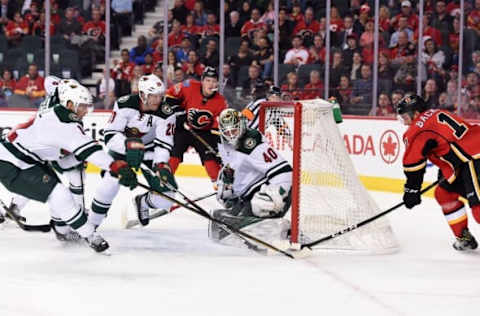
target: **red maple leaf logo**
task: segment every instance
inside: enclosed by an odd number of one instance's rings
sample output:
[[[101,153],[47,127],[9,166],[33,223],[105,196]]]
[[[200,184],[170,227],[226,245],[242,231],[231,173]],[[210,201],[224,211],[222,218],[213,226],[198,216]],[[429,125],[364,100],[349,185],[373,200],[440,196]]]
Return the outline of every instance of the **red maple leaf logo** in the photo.
[[[389,135],[387,139],[387,142],[384,142],[382,143],[384,151],[384,155],[390,155],[394,156],[396,151],[397,145],[397,143],[394,143],[391,135]]]

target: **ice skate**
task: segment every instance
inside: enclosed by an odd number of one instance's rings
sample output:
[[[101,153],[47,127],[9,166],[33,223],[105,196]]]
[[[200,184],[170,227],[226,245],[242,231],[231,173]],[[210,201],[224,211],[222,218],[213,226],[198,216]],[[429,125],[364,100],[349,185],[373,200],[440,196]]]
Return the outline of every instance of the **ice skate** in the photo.
[[[149,224],[150,217],[149,214],[149,209],[146,205],[146,203],[142,203],[142,199],[148,194],[146,193],[143,194],[135,196],[134,201],[135,206],[137,213],[138,219],[142,226],[145,226]]]
[[[478,247],[478,243],[474,237],[466,227],[462,232],[462,237],[457,237],[457,240],[453,243],[453,248],[459,251],[472,250],[476,249]]]
[[[82,239],[81,235],[77,232],[71,229],[66,230],[64,233],[60,232],[58,228],[54,223],[53,221],[50,221],[50,224],[54,232],[56,237],[59,241],[71,243],[77,243]]]
[[[89,236],[85,238],[85,239],[91,248],[100,253],[108,249],[109,245],[107,241],[100,235],[96,232],[94,232]]]

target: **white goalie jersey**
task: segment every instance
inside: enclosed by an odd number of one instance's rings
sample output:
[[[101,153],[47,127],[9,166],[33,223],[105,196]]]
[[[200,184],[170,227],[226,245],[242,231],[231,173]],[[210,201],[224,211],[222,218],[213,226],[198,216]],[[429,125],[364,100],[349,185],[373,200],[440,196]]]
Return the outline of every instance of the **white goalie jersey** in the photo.
[[[177,107],[163,102],[157,111],[153,112],[142,112],[140,97],[137,95],[128,95],[118,99],[114,106],[114,110],[110,119],[104,129],[105,144],[108,149],[115,154],[125,155],[125,140],[129,137],[135,137],[140,138],[145,146],[145,160],[152,160],[156,163],[165,162],[169,161],[170,153],[173,147],[173,137],[174,133]]]
[[[271,184],[280,185],[287,191],[291,188],[292,178],[292,168],[286,160],[272,148],[268,146],[262,134],[254,129],[247,129],[243,136],[239,139],[237,148],[225,142],[219,144],[218,149],[224,166],[228,166],[234,170],[233,195],[246,201],[251,200],[254,194],[259,191],[263,184]]]

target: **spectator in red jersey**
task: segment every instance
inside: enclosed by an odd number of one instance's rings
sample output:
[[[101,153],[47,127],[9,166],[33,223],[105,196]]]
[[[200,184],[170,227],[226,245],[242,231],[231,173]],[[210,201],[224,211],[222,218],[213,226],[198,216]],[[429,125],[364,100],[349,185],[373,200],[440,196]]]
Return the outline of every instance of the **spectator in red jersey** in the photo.
[[[313,8],[310,7],[306,9],[304,18],[297,23],[293,31],[293,34],[302,36],[304,42],[307,47],[312,43],[314,34],[317,34],[320,30],[320,23],[314,19],[314,13]]]
[[[8,22],[4,28],[4,32],[10,45],[17,46],[21,42],[21,38],[25,35],[29,34],[29,27],[27,22],[25,21],[20,12],[15,12],[13,20]]]
[[[403,16],[398,17],[398,22],[397,31],[394,32],[391,37],[389,47],[391,48],[395,47],[398,43],[398,39],[401,33],[403,32],[407,33],[408,39],[411,43],[413,40],[413,32],[409,27],[407,17]]]
[[[340,79],[340,85],[335,88],[335,92],[333,94],[339,103],[342,110],[343,111],[345,111],[348,106],[352,104],[351,100],[352,94],[352,88],[351,86],[349,77],[346,75],[342,75]]]
[[[204,5],[203,1],[199,0],[197,0],[195,3],[193,11],[195,23],[197,26],[201,26],[202,27],[206,24],[207,20],[207,15],[204,9]]]
[[[374,37],[374,21],[373,19],[369,19],[366,24],[365,26],[365,30],[360,37],[360,47],[364,48],[369,47],[373,45]]]
[[[185,37],[185,35],[182,31],[180,22],[177,20],[173,20],[172,27],[172,31],[169,33],[168,38],[168,44],[169,48],[176,48],[181,46],[182,41]],[[154,46],[153,44],[152,47]]]
[[[254,8],[251,12],[251,19],[244,24],[241,29],[241,36],[244,37],[252,39],[253,37],[253,32],[258,29],[261,28],[265,28],[266,24],[260,20],[261,14],[260,16],[260,11],[258,8]]]
[[[290,15],[290,19],[294,22],[295,25],[302,21],[304,17],[302,11],[301,6],[299,2],[294,2],[292,7],[292,11]]]
[[[191,50],[188,54],[188,60],[182,64],[182,69],[184,73],[187,78],[192,78],[198,80],[200,79],[204,69],[204,65],[200,63],[200,61],[197,53],[195,50]]]
[[[185,3],[185,7],[190,11],[191,11],[195,8],[194,7],[196,0],[186,0]]]
[[[408,26],[412,31],[417,29],[418,25],[418,16],[414,13],[411,2],[407,0],[401,2],[401,12],[397,15],[391,20],[391,24],[394,29],[397,30],[399,21],[401,17],[405,17],[407,20],[407,24]]]
[[[286,54],[284,62],[286,64],[292,64],[296,66],[299,66],[307,63],[309,57],[309,53],[308,52],[303,46],[303,41],[301,37],[302,36],[295,35],[292,40],[292,47]],[[321,56],[319,56],[320,60]]]
[[[37,36],[44,38],[45,38],[45,13],[46,12],[42,11],[39,16],[38,20],[34,22],[32,30],[32,35]],[[50,23],[50,35],[53,35],[55,32],[55,25],[52,23]]]
[[[201,34],[202,38],[204,38],[214,36],[219,36],[220,28],[219,24],[217,22],[217,18],[215,14],[211,12],[207,14],[207,20],[206,24],[202,27]]]
[[[396,113],[392,105],[389,97],[387,93],[381,93],[379,96],[378,100],[378,104],[375,115],[377,116],[390,117],[395,117]]]
[[[439,47],[443,44],[442,36],[441,32],[437,29],[433,28],[430,24],[432,19],[432,14],[427,13],[424,15],[423,22],[423,33],[424,37],[426,36],[430,36],[438,47]],[[419,28],[417,28],[414,33],[413,39],[416,44],[418,40],[418,36]]]
[[[379,31],[382,32],[389,32],[391,27],[390,20],[390,11],[387,6],[382,6],[380,7],[379,18]]]
[[[480,36],[480,0],[475,0],[475,2],[474,9],[468,14],[467,21],[467,27],[468,27],[476,31],[478,36]]]
[[[143,73],[146,75],[152,74],[155,68],[155,66],[152,55],[151,53],[147,53],[145,56],[145,64],[141,66],[143,66]]]
[[[406,63],[410,63],[414,61],[415,55],[415,49],[414,45],[409,42],[408,38],[408,34],[404,31],[399,33],[397,45],[391,50],[391,57],[392,65],[403,65]]]
[[[28,73],[24,76],[16,83],[14,93],[17,95],[21,95],[26,97],[30,100],[31,104],[35,106],[39,106],[43,99],[45,95],[44,82],[44,78],[38,75],[38,67],[34,64],[30,64],[28,68]]]
[[[105,22],[101,20],[101,15],[100,10],[96,9],[92,9],[92,20],[84,24],[82,31],[88,38],[87,42],[83,46],[83,47],[93,51],[97,60],[103,60],[105,55],[104,42],[105,44]]]
[[[291,72],[287,74],[287,83],[281,86],[281,90],[282,92],[286,92],[290,95],[293,100],[299,100],[303,97],[303,92],[298,83],[298,76],[295,72]]]
[[[153,50],[153,55],[154,62],[155,64],[162,63],[163,63],[163,39],[159,38],[156,42],[156,46]]]
[[[194,38],[200,35],[201,31],[201,27],[197,26],[194,21],[194,15],[190,12],[186,17],[186,21],[185,25],[182,25],[181,28],[182,31],[185,35],[186,36]]]
[[[111,72],[111,76],[115,81],[116,95],[121,96],[125,95],[130,94],[130,81],[133,76],[133,71],[135,64],[131,62],[129,57],[129,53],[127,49],[122,49],[121,54],[121,60],[119,61],[115,59],[113,62],[114,66]]]
[[[316,70],[312,70],[310,73],[310,81],[304,86],[304,90],[301,99],[305,100],[319,98],[323,97],[324,91],[324,87],[323,83],[320,79],[320,72]]]
[[[331,30],[334,32],[338,32],[343,31],[344,25],[342,17],[340,15],[339,11],[337,7],[332,6],[331,9],[331,20],[330,22],[331,26]]]

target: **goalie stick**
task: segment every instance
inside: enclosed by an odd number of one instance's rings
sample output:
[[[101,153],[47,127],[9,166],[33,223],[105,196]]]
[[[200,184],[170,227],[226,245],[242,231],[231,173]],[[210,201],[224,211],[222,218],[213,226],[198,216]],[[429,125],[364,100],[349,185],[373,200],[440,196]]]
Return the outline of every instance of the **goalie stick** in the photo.
[[[202,208],[198,206],[195,202],[191,203],[195,208],[183,203],[172,197],[162,192],[155,190],[148,186],[138,182],[138,186],[139,186],[150,191],[154,191],[164,198],[183,207],[192,212],[218,224],[225,228],[228,231],[238,236],[243,240],[247,239],[262,245],[272,250],[282,254],[292,259],[296,259],[293,255],[274,246],[247,233],[237,229],[226,223],[218,219],[214,218],[207,212]],[[259,248],[252,243],[248,242],[248,243],[257,249]],[[178,189],[174,191],[179,192]]]
[[[376,215],[362,221],[358,223],[347,227],[335,233],[319,239],[302,245],[301,244],[300,249],[308,248],[310,249],[315,246],[321,243],[337,237],[349,232],[350,232],[371,222],[397,209],[406,203],[402,201],[402,202]],[[426,187],[420,191],[421,196],[422,195],[437,185],[445,180],[445,178],[436,181]]]
[[[0,205],[4,210],[7,216],[5,217],[9,218],[15,222],[21,229],[25,231],[40,232],[50,232],[51,228],[50,224],[36,225],[29,225],[22,222],[24,218],[20,216],[18,216],[8,207],[7,207],[5,203],[0,198]]]
[[[174,205],[169,209],[171,210],[166,210],[162,209],[152,213],[149,218],[150,218],[150,220],[161,217],[168,214],[181,207],[180,205]],[[128,220],[124,227],[127,229],[129,229],[139,225],[140,223],[138,219],[134,219],[132,220]],[[212,196],[216,194],[216,192],[215,192],[199,197],[193,200],[195,202],[203,200]]]

